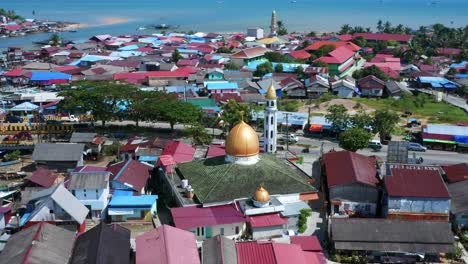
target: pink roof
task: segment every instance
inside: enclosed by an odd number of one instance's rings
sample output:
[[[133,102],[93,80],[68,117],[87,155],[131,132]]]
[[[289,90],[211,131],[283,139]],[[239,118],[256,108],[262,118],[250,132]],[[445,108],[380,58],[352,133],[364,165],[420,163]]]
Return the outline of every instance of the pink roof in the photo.
[[[305,258],[304,254],[299,245],[291,244],[277,243],[273,243],[273,250],[275,255],[276,261],[277,264],[288,264],[292,263],[297,264],[304,264],[308,263]]]
[[[398,79],[400,76],[399,72],[396,71],[388,67],[379,67],[383,72],[391,78],[396,79]]]
[[[327,261],[325,255],[321,252],[317,252],[303,251],[303,254],[304,256],[307,260],[309,264],[327,264]]]
[[[322,247],[317,237],[315,236],[291,236],[290,239],[291,243],[300,245],[303,251],[309,251],[322,252]]]
[[[5,29],[11,31],[15,31],[20,29],[23,27],[20,25],[8,25],[4,27]]]
[[[370,66],[374,65],[378,67],[378,68],[382,68],[384,67],[392,69],[394,71],[400,71],[401,67],[401,63],[399,62],[366,62],[364,66],[364,68],[370,67]]]
[[[450,198],[447,188],[440,175],[438,169],[433,168],[429,169],[425,169],[424,167],[414,167],[402,165],[400,168],[391,168],[391,175],[384,177],[387,191],[389,196],[398,197],[415,197],[438,198]]]
[[[355,52],[351,50],[344,46],[343,46],[334,50],[327,55],[316,59],[316,61],[320,61],[331,64],[340,64],[346,61],[352,57],[354,56]]]
[[[146,53],[150,53],[154,51],[154,49],[150,47],[140,47],[135,50],[138,51]]]
[[[172,155],[161,155],[159,158],[160,161],[163,166],[167,166],[176,164],[175,160],[173,159]]]
[[[336,48],[342,47],[344,46],[353,51],[357,51],[361,49],[362,48],[353,43],[348,41],[335,41],[337,42],[329,41],[317,41],[305,48],[306,51],[314,51],[319,49],[323,46],[327,45],[331,45],[335,47]]]
[[[57,66],[59,67],[55,67],[55,71],[61,72],[68,71],[76,69],[78,69],[78,67],[76,66]]]
[[[5,206],[0,206],[0,213],[4,214],[10,212],[11,212],[12,208],[13,207]]]
[[[183,142],[179,141],[171,141],[166,144],[166,145],[162,153],[162,155],[172,155],[174,159],[177,163],[184,162],[192,161],[193,157],[195,153],[195,149],[191,146]]]
[[[439,48],[436,50],[438,54],[449,55],[459,55],[461,53],[461,49],[455,48]]]
[[[338,38],[342,41],[351,41],[353,37],[351,34],[343,34],[345,35],[341,35],[335,36]]]
[[[306,59],[310,57],[311,56],[307,51],[303,50],[296,50],[298,51],[293,51],[289,53],[290,56],[296,59]]]
[[[193,60],[187,59],[182,59],[177,62],[178,67],[179,66],[197,66],[199,62],[198,60],[194,59]]]
[[[136,237],[136,246],[138,249],[136,252],[136,263],[143,264],[151,264],[155,262],[169,264],[177,264],[181,263],[188,264],[199,264],[200,262],[196,241],[193,233],[166,225],[162,225],[162,226]]]
[[[42,167],[38,167],[36,171],[28,178],[28,180],[41,186],[47,188],[51,187],[54,183],[57,178],[57,175],[53,174],[53,172],[47,169]]]
[[[365,39],[368,40],[381,41],[385,41],[394,40],[400,42],[407,42],[411,39],[411,35],[399,34],[378,33],[377,33],[356,33],[352,36],[355,38],[361,36]]]
[[[210,158],[214,157],[223,156],[226,154],[224,146],[216,145],[210,145],[207,152],[206,157],[206,158]]]
[[[275,226],[287,224],[288,221],[287,218],[283,218],[277,213],[275,214],[267,214],[263,215],[251,216],[248,219],[250,223],[250,224],[253,228]]]
[[[224,224],[243,223],[248,222],[240,210],[236,209],[234,205],[230,204],[231,205],[226,205],[210,207],[185,207],[171,208],[171,213],[173,218],[174,224],[177,228],[185,229],[186,230],[198,227],[208,226],[212,226]]]
[[[375,165],[375,161],[371,158],[351,151],[338,151],[336,152],[331,152],[324,154],[324,159],[327,177],[328,187],[350,184],[357,182],[366,184],[371,186],[375,186],[378,184],[378,180],[376,176],[377,173]]]

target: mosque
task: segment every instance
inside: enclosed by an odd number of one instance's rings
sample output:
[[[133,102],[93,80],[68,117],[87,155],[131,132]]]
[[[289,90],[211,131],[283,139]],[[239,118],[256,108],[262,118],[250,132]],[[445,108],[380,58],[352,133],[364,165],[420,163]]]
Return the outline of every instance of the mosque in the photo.
[[[268,189],[268,197],[290,195],[294,196],[295,200],[302,201],[317,199],[317,191],[309,182],[309,177],[286,161],[275,156],[277,127],[276,118],[276,92],[272,84],[266,93],[267,103],[265,113],[265,120],[264,130],[265,144],[264,148],[266,153],[260,153],[260,148],[258,135],[252,127],[243,121],[241,121],[231,129],[225,144],[226,155],[183,163],[177,164],[173,173],[167,177],[172,179],[172,190],[178,206],[190,206],[194,205],[209,206],[232,204],[240,200],[250,199],[254,195],[258,197],[256,192],[260,185],[263,190]],[[178,186],[179,181],[183,183],[185,190]],[[189,194],[186,196],[187,186],[189,186]],[[259,202],[264,201],[260,198]]]

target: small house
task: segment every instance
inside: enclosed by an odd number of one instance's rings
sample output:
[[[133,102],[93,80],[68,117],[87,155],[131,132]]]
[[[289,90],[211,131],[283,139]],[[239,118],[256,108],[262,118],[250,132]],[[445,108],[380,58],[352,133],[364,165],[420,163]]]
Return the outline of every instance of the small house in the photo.
[[[136,252],[136,257],[135,262],[141,264],[154,264],[156,259],[161,263],[173,263],[196,264],[200,264],[200,258],[198,253],[197,244],[193,233],[170,226],[166,225],[164,225],[136,237],[136,246],[138,249]]]
[[[36,187],[49,188],[54,184],[57,179],[57,175],[54,172],[43,167],[38,167],[32,174],[31,176],[26,179],[26,181],[25,186],[30,187]]]
[[[373,97],[380,97],[383,95],[383,91],[385,87],[385,82],[376,77],[372,75],[368,76],[363,78],[358,81],[358,87],[360,90],[362,96]]]
[[[109,192],[109,177],[111,173],[107,171],[91,171],[89,172],[72,172],[70,175],[70,182],[68,188],[74,196],[90,210],[90,218],[95,219],[102,219],[106,216],[105,211],[107,208]]]
[[[227,82],[224,81],[220,82],[206,82],[205,86],[210,94],[215,94],[234,93],[238,93],[238,84],[235,82]]]
[[[387,207],[386,214],[388,219],[425,220],[444,221],[448,222],[451,202],[450,195],[439,172],[439,168],[435,166],[422,166],[408,165],[388,164],[387,174],[384,178],[386,193],[384,196],[384,207]]]
[[[342,98],[352,98],[354,95],[358,90],[355,86],[355,82],[345,79],[341,79],[332,83],[331,87],[333,92],[339,97]]]
[[[175,227],[185,230],[193,232],[197,240],[204,240],[220,234],[229,238],[236,238],[240,236],[245,229],[247,220],[241,211],[236,209],[234,205],[221,205],[223,206],[203,207],[183,207],[171,208],[171,214],[173,218]]]
[[[9,239],[3,250],[0,254],[0,263],[38,263],[59,264],[68,263],[73,246],[74,243],[75,233],[71,231],[45,222],[42,222],[34,226],[30,227],[12,235]]]
[[[249,224],[253,239],[255,240],[264,239],[269,239],[275,237],[281,237],[285,233],[289,219],[281,217],[279,213],[275,213],[273,214],[269,214],[250,216],[249,219]]]
[[[369,217],[375,216],[377,212],[377,208],[379,203],[379,180],[377,176],[376,164],[374,159],[351,151],[338,151],[336,152],[330,152],[323,155],[324,167],[326,175],[324,179],[328,188],[328,196],[331,204],[330,213],[331,216],[344,216],[351,215]]]
[[[76,239],[71,255],[69,264],[100,263],[127,264],[131,264],[130,230],[115,224],[111,225],[107,225],[101,222],[101,223],[84,233],[79,235]]]
[[[32,157],[33,161],[38,165],[42,165],[49,169],[65,170],[69,169],[73,169],[84,164],[83,157],[85,145],[84,144],[62,143],[40,143],[35,146]]]
[[[314,75],[308,79],[305,80],[306,93],[309,98],[317,98],[324,94],[329,93],[328,92],[330,88],[329,80],[326,78],[319,75]]]
[[[385,83],[385,91],[387,96],[395,98],[399,98],[401,96],[402,92],[402,90],[400,86],[396,81],[391,80],[386,82]]]
[[[224,71],[221,69],[218,68],[208,69],[205,75],[205,79],[212,80],[223,80],[224,78]]]
[[[468,226],[468,180],[458,181],[460,182],[451,183],[447,185],[451,198],[451,207],[450,211],[451,215],[451,219],[454,224],[457,228],[462,228]]]
[[[112,189],[124,190],[133,191],[141,194],[145,194],[145,188],[150,177],[150,171],[152,170],[153,166],[149,164],[142,162],[134,160],[126,160],[111,165],[108,167],[108,171],[111,172],[110,185]]]
[[[156,213],[157,207],[157,203],[158,195],[147,195],[133,196],[130,192],[126,191],[117,191],[117,193],[115,192],[109,204],[108,208],[108,214],[112,222],[127,222],[131,221],[142,222],[150,222],[152,218]]]

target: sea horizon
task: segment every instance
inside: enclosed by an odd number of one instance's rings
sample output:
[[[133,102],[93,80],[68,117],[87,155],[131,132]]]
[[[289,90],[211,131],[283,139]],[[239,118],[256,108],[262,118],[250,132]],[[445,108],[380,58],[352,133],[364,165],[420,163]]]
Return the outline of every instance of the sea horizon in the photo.
[[[8,10],[13,10],[23,17],[45,20],[76,22],[88,26],[78,29],[76,33],[66,32],[61,33],[62,37],[67,40],[85,39],[98,34],[124,35],[129,34],[149,34],[158,32],[154,30],[137,31],[137,29],[148,25],[165,23],[170,25],[179,26],[178,31],[229,32],[246,32],[248,27],[263,27],[268,32],[269,23],[272,10],[277,10],[278,20],[282,20],[289,32],[308,32],[312,31],[321,32],[331,32],[338,31],[341,25],[346,24],[353,26],[369,27],[374,30],[378,20],[389,21],[394,25],[401,24],[414,28],[424,25],[439,23],[454,27],[460,27],[468,24],[468,1],[460,0],[446,0],[442,1],[426,0],[414,0],[410,2],[403,0],[356,0],[351,2],[340,0],[321,1],[317,0],[297,0],[273,1],[258,0],[254,2],[245,0],[217,0],[195,1],[191,0],[183,1],[139,0],[131,3],[119,0],[109,1],[82,0],[74,2],[59,2],[55,0],[44,0],[39,2],[30,0],[4,2],[1,7]],[[41,41],[47,39],[50,33],[28,35],[21,37],[0,39],[0,48],[5,48],[9,46],[31,46],[34,41]]]

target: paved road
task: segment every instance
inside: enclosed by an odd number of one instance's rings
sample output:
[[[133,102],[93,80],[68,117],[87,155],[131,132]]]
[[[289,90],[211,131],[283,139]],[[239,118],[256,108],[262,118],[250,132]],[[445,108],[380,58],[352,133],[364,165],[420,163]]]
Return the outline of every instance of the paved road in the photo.
[[[432,150],[428,150],[425,152],[414,152],[416,156],[417,158],[422,157],[424,160],[423,164],[431,165],[434,164],[453,164],[460,163],[468,161],[468,154],[463,154],[455,152],[442,151]],[[320,150],[323,142],[323,151],[327,152],[333,149],[338,150],[342,150],[338,145],[338,143],[327,140],[322,140],[304,137],[299,137],[299,144],[308,144],[316,148],[310,148],[310,155],[317,158],[320,156]],[[383,146],[382,150],[377,152],[367,149],[359,150],[358,153],[365,155],[373,155],[381,157],[384,160],[386,160],[387,146]],[[301,153],[303,147],[295,145],[290,146],[290,150]],[[413,152],[410,152],[412,158]]]

